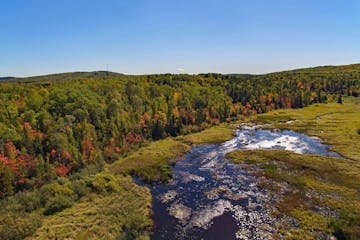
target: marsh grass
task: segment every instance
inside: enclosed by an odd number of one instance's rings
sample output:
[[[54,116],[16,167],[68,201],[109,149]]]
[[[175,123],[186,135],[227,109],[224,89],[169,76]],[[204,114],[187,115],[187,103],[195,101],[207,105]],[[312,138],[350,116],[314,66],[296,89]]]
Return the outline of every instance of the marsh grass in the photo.
[[[45,217],[42,225],[29,239],[85,239],[147,239],[152,226],[152,222],[150,218],[151,210],[151,196],[149,189],[134,184],[130,177],[115,176],[107,175],[112,177],[112,181],[116,181],[116,189],[103,194],[95,193],[91,193],[85,196],[71,207],[53,215]],[[99,187],[102,183],[101,176],[98,179],[94,179],[94,184]],[[111,181],[109,181],[107,183],[103,182],[105,186]]]
[[[79,176],[71,181],[65,178],[43,186],[37,191],[21,192],[4,201],[0,202],[0,239],[79,239],[147,239],[151,230],[152,223],[151,216],[151,195],[148,188],[136,185],[130,176],[117,176],[103,172],[92,175]]]
[[[271,123],[270,128],[288,129],[319,137],[326,143],[330,145],[330,150],[335,151],[345,158],[343,159],[336,159],[317,156],[312,156],[306,155],[294,157],[296,155],[288,153],[291,157],[283,153],[271,151],[265,154],[272,160],[287,162],[288,169],[281,172],[265,170],[264,173],[267,177],[280,181],[285,181],[295,186],[303,192],[310,189],[325,194],[318,199],[318,203],[326,205],[337,211],[340,217],[331,220],[329,227],[338,239],[360,239],[360,153],[360,136],[359,132],[360,122],[360,99],[347,97],[343,99],[343,104],[334,103],[324,104],[317,104],[301,109],[278,110],[261,115],[254,116],[247,120],[259,123]],[[286,201],[282,201],[281,206],[286,206],[285,210],[290,213],[292,209],[301,208],[301,205],[306,205],[307,200],[298,196],[291,196],[291,194],[286,198],[293,198]],[[292,236],[302,236],[304,229],[297,229]],[[260,156],[250,158],[260,159],[264,157],[263,152],[258,152]],[[284,124],[284,120],[296,120],[288,124]],[[315,224],[316,220],[310,220]],[[279,118],[283,121],[279,123]]]
[[[108,167],[108,170],[116,174],[123,174],[128,173],[133,174],[137,176],[141,179],[148,182],[153,182],[158,181],[165,182],[172,178],[172,174],[171,165],[175,159],[182,156],[192,148],[190,146],[179,141],[177,141],[172,138],[169,138],[150,143],[148,146],[139,149],[128,156],[120,159],[113,164]]]
[[[360,134],[358,134],[360,126],[360,98],[344,97],[343,100],[343,104],[334,103],[322,104],[316,104],[300,109],[277,110],[265,114],[253,116],[247,120],[259,123],[269,123],[273,125],[266,128],[272,128],[287,129],[296,131],[319,137],[326,143],[330,145],[330,150],[334,151],[349,159],[355,160],[357,161],[353,163],[358,165],[360,162]],[[297,120],[289,124],[284,124],[285,120]],[[285,119],[284,121],[280,121],[277,119]]]
[[[274,181],[287,183],[292,187],[292,191],[288,192],[279,202],[277,206],[280,215],[285,214],[295,217],[300,221],[300,229],[287,229],[290,232],[289,239],[315,239],[315,231],[320,231],[331,232],[338,235],[340,231],[344,239],[357,239],[360,235],[359,227],[360,221],[360,200],[359,196],[360,182],[360,169],[352,164],[354,162],[344,159],[314,155],[304,155],[282,150],[237,150],[227,154],[227,157],[232,159],[233,162],[237,163],[256,164],[262,169],[258,174]],[[311,210],[318,205],[325,205],[339,212],[339,218],[335,219],[328,219]],[[272,187],[270,183],[260,185],[278,194],[279,189]],[[310,198],[308,194],[309,191],[314,191],[318,193]],[[295,236],[308,236],[305,238],[292,238]],[[321,221],[321,228],[318,226]],[[328,223],[325,228],[325,222]]]
[[[312,211],[305,210],[301,208],[298,208],[291,211],[290,215],[298,219],[299,221],[300,228],[295,228],[288,230],[284,230],[284,229],[280,231],[283,235],[290,239],[295,240],[304,240],[319,239],[319,233],[329,232],[329,226],[332,221],[328,218],[324,217]]]
[[[235,136],[235,134],[233,130],[234,126],[230,124],[221,124],[221,125],[208,128],[200,132],[177,137],[176,139],[183,142],[187,144],[215,144],[224,142],[231,139],[231,138]]]
[[[189,151],[191,150],[191,145],[196,144],[211,144],[220,143],[231,139],[234,135],[233,125],[228,124],[221,124],[221,125],[208,128],[201,132],[193,133],[175,138],[168,138],[154,142],[152,142],[146,146],[139,149],[128,156],[120,159],[108,167],[109,171],[115,174],[122,174],[127,173],[135,175],[144,181],[149,183],[158,182],[166,182],[172,178],[172,172],[171,165],[176,163],[175,161],[185,155]]]

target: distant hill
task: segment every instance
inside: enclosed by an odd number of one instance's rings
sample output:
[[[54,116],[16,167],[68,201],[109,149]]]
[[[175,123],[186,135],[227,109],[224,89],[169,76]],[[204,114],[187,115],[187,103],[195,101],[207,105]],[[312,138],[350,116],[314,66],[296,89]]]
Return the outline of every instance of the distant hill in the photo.
[[[295,69],[263,74],[244,74],[236,73],[232,74],[210,73],[200,73],[196,76],[208,78],[210,77],[230,79],[245,80],[249,79],[268,78],[282,78],[292,76],[306,75],[310,75],[314,77],[315,75],[332,74],[342,73],[343,74],[351,74],[360,73],[360,64],[348,64],[350,65],[330,66],[332,65]],[[108,71],[93,71],[91,72],[72,72],[53,74],[39,76],[25,77],[20,78],[12,77],[1,77],[0,81],[10,81],[26,83],[38,83],[52,81],[74,80],[81,79],[97,79],[115,78],[127,75]],[[159,76],[176,75],[178,74],[155,74],[152,76]],[[141,76],[151,76],[145,74]],[[187,74],[180,74],[183,75],[189,75]]]
[[[112,78],[120,76],[123,76],[123,74],[107,71],[93,71],[91,72],[73,72],[54,74],[38,76],[19,78],[14,78],[8,79],[6,80],[11,80],[19,82],[34,82],[53,81],[59,81],[72,79],[76,79],[97,78]]]
[[[342,65],[336,66],[330,65],[324,66],[320,66],[304,68],[294,69],[268,73],[260,74],[236,74],[238,73],[230,74],[224,74],[225,76],[241,78],[261,77],[262,76],[280,75],[305,74],[324,74],[337,73],[341,72],[342,73],[346,73],[359,72],[360,70],[360,64],[351,64],[347,65]]]
[[[0,81],[3,81],[15,79],[15,77],[0,77]]]
[[[306,73],[330,73],[343,72],[343,73],[347,72],[347,73],[356,71],[357,73],[360,69],[360,64],[348,64],[350,65],[346,65],[332,66],[334,65],[321,66],[305,68],[296,69],[283,71],[279,72],[271,73],[268,74],[289,73],[293,73],[297,72]],[[263,74],[266,75],[268,75],[267,74]]]

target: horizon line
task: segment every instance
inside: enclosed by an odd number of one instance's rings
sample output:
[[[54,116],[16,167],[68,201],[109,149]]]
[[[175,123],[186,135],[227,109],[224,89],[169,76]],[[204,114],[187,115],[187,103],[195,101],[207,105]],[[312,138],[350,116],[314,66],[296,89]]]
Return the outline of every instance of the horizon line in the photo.
[[[127,76],[134,76],[157,75],[168,75],[166,74],[175,75],[192,75],[211,74],[234,75],[264,75],[284,72],[300,70],[316,68],[327,67],[338,67],[345,66],[360,65],[360,61],[356,63],[354,63],[335,65],[330,64],[324,65],[314,65],[310,66],[296,67],[288,69],[277,70],[268,72],[258,73],[246,73],[234,72],[230,73],[218,72],[210,72],[212,71],[207,72],[187,73],[186,71],[182,72],[178,71],[179,72],[170,72],[148,73],[130,73],[120,72],[109,70],[100,69],[98,70],[87,71],[83,70],[73,71],[58,72],[27,76],[0,76],[0,79],[4,79],[8,78],[13,79],[32,78],[37,77],[44,77],[54,75],[66,74],[75,73],[85,73],[102,72],[106,72],[120,74]]]

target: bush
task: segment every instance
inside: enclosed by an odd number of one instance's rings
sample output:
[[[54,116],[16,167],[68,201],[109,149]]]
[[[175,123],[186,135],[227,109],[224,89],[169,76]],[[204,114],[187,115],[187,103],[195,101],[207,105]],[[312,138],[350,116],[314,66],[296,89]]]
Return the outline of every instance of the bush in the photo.
[[[53,183],[51,184],[47,184],[43,186],[40,190],[40,197],[42,205],[45,206],[49,200],[57,196],[64,196],[72,198],[76,198],[76,196],[73,190],[66,185],[61,185],[57,183]]]
[[[66,208],[71,207],[76,199],[78,198],[78,195],[68,186],[70,185],[68,181],[64,179],[63,179],[59,182],[63,184],[64,185],[60,185],[59,183],[48,184],[43,186],[40,190],[40,198],[42,206],[46,206],[45,207],[44,215],[50,215],[57,212],[61,211]],[[80,189],[79,191],[78,189],[79,193],[80,195]]]
[[[129,216],[126,223],[124,224],[122,232],[116,239],[119,240],[126,240],[145,239],[146,234],[149,229],[149,226],[147,220],[139,216]]]
[[[77,180],[73,182],[71,187],[76,195],[77,195],[78,198],[80,198],[84,196],[89,193],[89,188],[87,186],[85,181],[83,180]]]
[[[172,168],[166,163],[159,163],[161,164],[150,166],[148,166],[140,169],[135,172],[131,173],[137,175],[140,179],[148,183],[155,182],[161,182],[165,183],[172,179]]]
[[[46,215],[50,215],[63,210],[70,207],[74,204],[74,200],[73,198],[60,195],[58,195],[48,200],[46,204],[44,214]]]
[[[89,184],[93,191],[99,193],[112,192],[116,192],[120,189],[115,176],[110,174],[102,173],[98,173],[100,174],[97,174],[91,178]]]
[[[99,173],[102,169],[102,166],[100,165],[91,164],[89,165],[88,165],[82,169],[79,173],[79,175],[80,177],[92,175]]]
[[[40,195],[38,191],[34,190],[36,191],[28,192],[21,192],[16,195],[15,196],[18,203],[22,206],[24,211],[27,212],[31,212],[41,207]]]
[[[357,131],[358,134],[360,134],[360,127]]]

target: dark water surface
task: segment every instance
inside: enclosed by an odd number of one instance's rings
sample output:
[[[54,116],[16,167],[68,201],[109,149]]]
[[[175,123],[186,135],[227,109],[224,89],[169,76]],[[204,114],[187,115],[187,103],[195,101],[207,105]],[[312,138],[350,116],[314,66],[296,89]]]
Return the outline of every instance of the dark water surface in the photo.
[[[153,197],[153,217],[155,225],[152,239],[156,240],[185,239],[271,239],[271,235],[276,231],[274,226],[275,220],[266,204],[271,202],[270,196],[267,192],[257,186],[257,179],[252,172],[224,160],[225,154],[236,149],[284,149],[300,153],[309,154],[313,153],[330,156],[339,156],[327,150],[327,145],[322,144],[318,138],[311,137],[288,130],[282,131],[258,130],[254,127],[243,127],[236,132],[236,136],[231,140],[219,145],[203,145],[194,147],[183,159],[177,162],[173,170],[173,179],[169,184],[152,186],[151,190]]]

